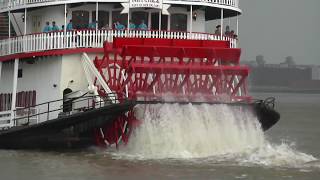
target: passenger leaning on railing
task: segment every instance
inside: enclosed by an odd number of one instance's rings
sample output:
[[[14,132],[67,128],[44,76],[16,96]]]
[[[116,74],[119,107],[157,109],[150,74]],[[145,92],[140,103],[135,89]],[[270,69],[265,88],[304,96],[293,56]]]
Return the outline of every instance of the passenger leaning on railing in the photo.
[[[144,21],[145,20],[142,20],[140,25],[138,27],[139,30],[148,30],[148,28]]]
[[[43,30],[43,32],[48,33],[46,32],[51,32],[52,31],[52,27],[51,27],[49,22],[46,22],[46,24]]]
[[[136,28],[136,26],[132,21],[131,19],[129,22],[129,30],[135,30]]]
[[[52,24],[52,31],[59,31],[60,30],[58,26],[57,26],[55,21],[53,21]]]
[[[115,26],[115,29],[118,30],[124,30],[125,28],[124,24],[123,26],[119,21],[117,21],[114,26]]]
[[[89,24],[89,29],[96,29],[97,25],[97,21],[94,21]]]
[[[72,18],[67,25],[66,30],[69,31],[73,30]]]

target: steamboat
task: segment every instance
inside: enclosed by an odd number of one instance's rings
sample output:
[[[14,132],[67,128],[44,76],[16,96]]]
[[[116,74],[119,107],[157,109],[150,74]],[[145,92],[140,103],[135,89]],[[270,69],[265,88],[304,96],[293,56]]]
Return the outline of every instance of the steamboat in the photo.
[[[135,106],[142,104],[175,103],[188,104],[225,104],[229,106],[250,109],[255,113],[263,130],[269,129],[281,118],[274,108],[274,98],[256,101],[248,93],[247,87],[248,67],[240,65],[241,49],[238,48],[239,29],[239,17],[242,12],[239,6],[239,0],[163,0],[151,1],[115,0],[0,0],[0,38],[0,148],[13,149],[28,149],[81,148],[94,145],[108,146],[128,143],[132,130],[141,123],[135,116]]]

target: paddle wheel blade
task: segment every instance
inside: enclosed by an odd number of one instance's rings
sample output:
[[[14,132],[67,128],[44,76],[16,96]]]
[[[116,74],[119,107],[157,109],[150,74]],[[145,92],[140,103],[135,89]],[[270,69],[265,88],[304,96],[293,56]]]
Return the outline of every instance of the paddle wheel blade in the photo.
[[[126,95],[129,99],[140,100],[158,100],[164,101],[168,98],[180,102],[196,102],[200,101],[207,102],[219,102],[224,101],[228,102],[239,101],[250,101],[250,96],[247,95],[246,81],[249,71],[248,67],[239,65],[239,61],[241,50],[234,48],[230,48],[227,41],[187,40],[181,40],[161,39],[155,41],[154,39],[115,38],[113,44],[105,44],[105,56],[101,59],[96,59],[95,64],[105,79],[109,87],[120,96]]]

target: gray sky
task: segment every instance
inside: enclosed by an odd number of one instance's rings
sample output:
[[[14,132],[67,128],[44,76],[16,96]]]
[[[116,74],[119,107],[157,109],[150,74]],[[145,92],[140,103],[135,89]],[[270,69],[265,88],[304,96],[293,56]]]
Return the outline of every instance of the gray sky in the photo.
[[[240,45],[242,49],[242,60],[254,60],[256,55],[263,54],[267,63],[276,63],[283,62],[286,56],[292,55],[297,64],[313,64],[320,65],[320,0],[240,0],[240,6],[243,11],[243,15],[240,18]]]

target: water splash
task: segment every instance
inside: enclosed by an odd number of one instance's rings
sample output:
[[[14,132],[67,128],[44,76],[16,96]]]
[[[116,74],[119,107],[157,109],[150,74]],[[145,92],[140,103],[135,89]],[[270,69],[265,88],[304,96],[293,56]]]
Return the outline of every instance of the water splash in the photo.
[[[166,159],[170,158],[177,159],[200,159],[213,162],[232,161],[242,165],[255,164],[270,166],[283,166],[298,167],[303,164],[317,160],[312,156],[296,151],[288,144],[274,145],[267,141],[257,119],[248,107],[233,107],[225,105],[199,105],[160,104],[156,105],[148,105],[138,107],[136,115],[139,120],[140,118],[143,122],[133,133],[127,146],[121,147],[115,156],[136,159]]]

